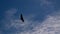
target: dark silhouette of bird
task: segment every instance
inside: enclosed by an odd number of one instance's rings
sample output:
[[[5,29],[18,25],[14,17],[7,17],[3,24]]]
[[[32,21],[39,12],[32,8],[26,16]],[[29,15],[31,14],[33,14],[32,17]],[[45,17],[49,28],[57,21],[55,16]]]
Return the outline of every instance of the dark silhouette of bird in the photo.
[[[20,18],[23,23],[24,21],[22,13],[20,17],[22,18]]]

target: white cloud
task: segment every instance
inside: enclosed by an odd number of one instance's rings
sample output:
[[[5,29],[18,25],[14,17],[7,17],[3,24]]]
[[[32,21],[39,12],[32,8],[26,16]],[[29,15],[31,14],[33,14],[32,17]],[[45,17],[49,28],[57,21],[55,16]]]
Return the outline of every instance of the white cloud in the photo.
[[[57,13],[58,12],[54,13],[55,15],[56,13],[57,15],[50,16],[52,15],[47,16],[47,19],[44,21],[43,22],[41,25],[37,25],[37,26],[33,28],[34,29],[30,31],[26,31],[17,33],[18,34],[57,34],[55,33],[60,34],[60,17],[59,19],[60,15],[58,15]],[[56,16],[57,16],[57,17],[56,18]],[[34,31],[33,32],[33,30],[34,30]]]

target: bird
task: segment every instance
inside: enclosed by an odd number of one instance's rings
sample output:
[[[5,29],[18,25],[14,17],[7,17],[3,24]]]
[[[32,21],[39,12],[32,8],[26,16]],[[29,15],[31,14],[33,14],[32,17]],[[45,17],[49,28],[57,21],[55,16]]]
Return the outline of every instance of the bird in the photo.
[[[20,18],[23,23],[24,22],[23,15],[21,13]]]

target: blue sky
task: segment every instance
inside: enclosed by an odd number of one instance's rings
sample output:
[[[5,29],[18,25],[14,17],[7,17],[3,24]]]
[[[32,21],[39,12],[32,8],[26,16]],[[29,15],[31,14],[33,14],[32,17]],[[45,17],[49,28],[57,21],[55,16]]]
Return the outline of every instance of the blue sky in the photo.
[[[17,33],[18,34],[18,32],[19,32],[30,31],[34,28],[35,28],[35,26],[41,25],[43,21],[44,22],[47,18],[47,16],[53,14],[53,13],[58,11],[59,12],[58,10],[60,9],[60,1],[59,3],[60,0],[0,0],[0,30],[2,33],[3,34],[17,34],[15,32],[17,32]],[[21,22],[19,20],[19,16],[22,12],[25,22],[26,23],[21,24]],[[33,31],[32,30],[32,32],[33,32]]]

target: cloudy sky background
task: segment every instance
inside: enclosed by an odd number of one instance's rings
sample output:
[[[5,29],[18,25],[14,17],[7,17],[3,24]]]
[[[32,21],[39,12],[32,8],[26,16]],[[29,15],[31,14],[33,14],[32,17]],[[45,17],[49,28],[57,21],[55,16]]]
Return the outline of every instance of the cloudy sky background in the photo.
[[[60,0],[0,0],[0,34],[60,34],[59,32],[60,32],[59,28],[60,30],[60,22],[59,24],[60,20],[60,3],[59,5],[60,1],[59,3]],[[22,12],[25,22],[23,23],[22,24],[21,20],[19,20],[19,16]]]

